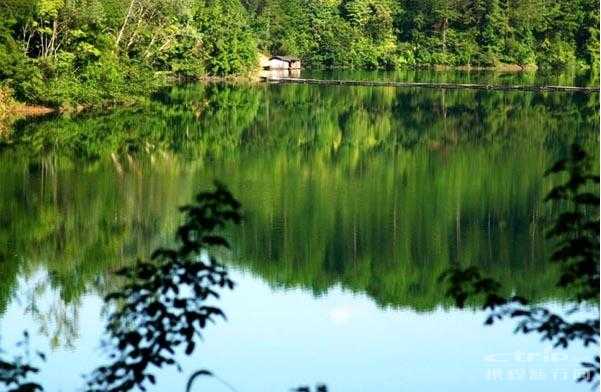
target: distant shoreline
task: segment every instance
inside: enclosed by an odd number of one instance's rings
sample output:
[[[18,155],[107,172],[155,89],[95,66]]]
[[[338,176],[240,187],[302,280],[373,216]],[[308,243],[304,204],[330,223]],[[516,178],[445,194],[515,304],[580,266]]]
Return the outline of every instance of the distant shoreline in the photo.
[[[17,102],[7,107],[0,106],[0,121],[5,121],[8,119],[22,117],[39,117],[51,114],[60,113],[77,113],[89,110],[99,109],[107,107],[105,103],[90,106],[78,105],[74,107],[53,107],[32,103]],[[446,65],[426,65],[415,65],[408,67],[417,70],[451,71],[478,72],[483,71],[495,73],[520,73],[535,72],[540,69],[535,65],[501,64],[494,66],[478,66],[464,65],[460,66]],[[251,74],[245,75],[221,76],[201,76],[193,78],[182,79],[177,77],[169,78],[170,84],[175,85],[189,82],[212,83],[251,84],[264,83],[270,79],[258,71]],[[599,91],[598,87],[593,88],[587,87],[583,88],[574,86],[558,86],[566,90],[579,91]],[[307,68],[307,70],[349,70],[354,69],[349,67],[331,67],[327,68]],[[115,106],[129,106],[126,104],[121,105],[115,102]],[[336,85],[336,80],[331,82]],[[411,83],[418,85],[421,83]],[[456,83],[459,87],[460,83]]]
[[[396,68],[387,71],[394,71],[403,69],[424,70],[447,71],[484,71],[506,73],[519,73],[534,72],[541,69],[535,64],[527,64],[523,65],[515,64],[500,63],[493,66],[467,65],[454,65],[432,64],[416,64],[404,66],[400,66]],[[345,66],[336,66],[332,67],[311,67],[305,69],[314,70],[366,70],[362,68],[356,68]],[[377,68],[373,71],[388,70],[384,68]]]
[[[500,72],[511,73],[534,72],[540,68],[534,64],[518,65],[520,64],[509,64],[501,63],[494,66],[483,66],[461,65],[454,66],[444,65],[436,65],[424,66],[429,67],[439,71],[451,70],[470,71],[483,71]]]
[[[456,90],[461,89],[482,90],[536,92],[566,92],[591,93],[599,93],[599,87],[584,87],[553,85],[535,85],[471,84],[460,83],[412,82],[379,81],[371,80],[347,80],[325,79],[297,78],[293,77],[266,76],[261,79],[267,83],[290,83],[303,84],[334,85],[386,87],[426,88],[446,90]]]

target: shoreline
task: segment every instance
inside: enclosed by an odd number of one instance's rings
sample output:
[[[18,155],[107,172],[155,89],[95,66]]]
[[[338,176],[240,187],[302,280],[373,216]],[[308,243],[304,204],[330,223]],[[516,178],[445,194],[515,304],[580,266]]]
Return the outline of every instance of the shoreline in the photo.
[[[78,113],[90,110],[101,110],[107,108],[106,102],[86,106],[80,105],[73,107],[53,107],[32,103],[16,102],[8,107],[0,107],[0,123],[19,117],[34,118],[53,114],[72,113]],[[501,64],[495,66],[447,65],[431,65],[426,64],[407,67],[417,70],[423,70],[428,69],[442,72],[446,71],[475,72],[508,73],[514,74],[536,72],[541,69],[535,65]],[[169,85],[175,86],[179,84],[196,83],[218,83],[241,84],[261,84],[278,81],[285,81],[286,78],[273,78],[264,74],[260,71],[245,75],[217,76],[201,76],[194,78],[185,78],[171,77]],[[559,86],[573,91],[584,90],[599,90],[599,87],[563,86]],[[331,67],[327,68],[307,68],[307,70],[330,70],[353,69],[348,67]],[[113,102],[113,106],[131,106],[124,102],[122,104]],[[338,84],[338,80],[330,80],[331,84]],[[452,84],[445,84],[445,88],[453,88]],[[419,86],[423,83],[405,83]],[[455,88],[462,88],[459,82]],[[358,85],[362,81],[355,81]]]
[[[289,77],[275,77],[266,76],[262,79],[266,83],[288,83],[303,84],[332,85],[363,86],[409,88],[424,88],[446,90],[489,90],[502,91],[544,92],[566,92],[592,94],[601,92],[599,87],[585,87],[554,85],[524,85],[484,84],[449,83],[431,82],[406,82],[386,81],[364,80],[346,80],[324,79],[299,78]]]
[[[58,111],[57,109],[41,105],[31,104],[18,104],[16,108],[7,111],[8,116],[13,116],[36,117],[43,116],[55,113]]]
[[[58,109],[41,105],[16,102],[17,103],[12,104],[7,107],[0,106],[0,129],[4,131],[3,123],[5,124],[20,118],[34,118],[46,116],[60,112]]]
[[[439,71],[451,71],[455,70],[460,71],[487,71],[501,73],[524,73],[535,72],[539,70],[538,66],[534,64],[524,64],[526,65],[500,63],[500,64],[493,66],[484,66],[462,65],[433,65],[425,66],[433,69]]]

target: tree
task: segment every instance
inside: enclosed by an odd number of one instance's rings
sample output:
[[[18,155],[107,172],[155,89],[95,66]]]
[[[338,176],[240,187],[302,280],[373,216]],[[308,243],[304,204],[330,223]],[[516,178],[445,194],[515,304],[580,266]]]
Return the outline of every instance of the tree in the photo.
[[[488,65],[493,65],[498,61],[500,53],[504,50],[506,32],[508,28],[507,21],[500,4],[500,0],[483,0],[479,8],[482,14],[479,18],[481,21],[479,39],[483,52],[483,57],[482,62]]]
[[[202,36],[202,45],[204,49],[204,56],[205,68],[210,74],[221,76],[246,73],[252,69],[256,63],[257,45],[251,32],[247,12],[238,0],[207,0],[203,3],[199,4],[194,17],[194,22]]]
[[[385,1],[361,0],[347,0],[342,3],[343,15],[350,23],[360,29],[364,34],[377,43],[381,42],[392,36],[392,13],[391,6]]]

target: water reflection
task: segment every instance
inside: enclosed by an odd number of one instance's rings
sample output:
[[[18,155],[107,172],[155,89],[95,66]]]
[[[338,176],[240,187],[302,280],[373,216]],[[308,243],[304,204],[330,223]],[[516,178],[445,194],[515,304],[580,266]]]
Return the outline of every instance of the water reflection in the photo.
[[[513,287],[518,287],[530,296],[548,298],[555,274],[547,262],[543,236],[544,224],[551,211],[539,202],[548,186],[541,177],[549,157],[544,150],[521,149],[493,151],[486,148],[468,147],[445,154],[422,149],[375,154],[357,164],[352,157],[340,157],[332,163],[306,153],[243,154],[232,160],[188,165],[175,155],[125,159],[117,167],[111,159],[98,161],[91,170],[58,167],[42,175],[25,162],[5,160],[3,216],[9,217],[2,229],[3,257],[12,263],[3,263],[3,292],[9,294],[18,274],[28,274],[43,266],[51,272],[50,281],[67,301],[74,300],[86,290],[110,285],[110,271],[150,252],[152,248],[168,241],[180,218],[175,207],[188,201],[197,189],[208,186],[212,178],[225,178],[244,205],[246,223],[231,233],[235,249],[231,262],[254,271],[277,286],[303,286],[319,294],[338,282],[355,291],[369,293],[379,304],[429,309],[444,301],[436,283],[437,276],[452,263],[483,265]]]
[[[301,69],[270,69],[266,70],[264,69],[259,72],[259,77],[264,78],[301,78]]]
[[[594,71],[585,71],[574,69],[565,70],[561,73],[554,70],[544,70],[519,72],[498,70],[494,71],[477,69],[465,69],[452,72],[445,72],[438,68],[407,68],[394,71],[370,71],[339,69],[331,71],[315,70],[303,70],[302,76],[308,78],[392,81],[397,82],[453,83],[501,85],[522,85],[535,86],[550,85],[599,87],[599,74]]]
[[[43,324],[59,325],[57,345],[73,343],[68,337],[73,324],[52,321],[77,318],[72,310],[87,293],[103,293],[116,284],[110,272],[170,240],[180,218],[176,210],[215,177],[225,181],[241,200],[246,214],[245,224],[229,233],[236,247],[227,258],[236,269],[249,272],[276,290],[301,289],[320,297],[337,290],[362,296],[377,304],[381,312],[432,312],[434,316],[450,306],[442,294],[436,278],[450,264],[478,264],[518,293],[542,301],[562,301],[553,288],[557,273],[548,263],[544,232],[552,211],[540,201],[553,184],[542,178],[543,171],[573,140],[594,147],[598,139],[598,95],[588,95],[416,90],[358,87],[193,85],[160,92],[143,108],[122,109],[103,115],[38,120],[18,123],[0,155],[0,311],[15,306],[16,297],[24,295],[18,282],[32,282],[42,273],[45,291],[57,293],[63,307],[52,305],[36,309],[43,314],[36,323],[51,338],[58,334]],[[333,323],[348,321],[348,308],[343,306],[332,313]],[[97,310],[83,310],[88,316]]]

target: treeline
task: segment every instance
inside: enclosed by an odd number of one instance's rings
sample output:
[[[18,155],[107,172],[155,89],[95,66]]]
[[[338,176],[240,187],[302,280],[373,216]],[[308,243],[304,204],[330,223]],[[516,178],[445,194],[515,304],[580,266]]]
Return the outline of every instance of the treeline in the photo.
[[[165,82],[165,75],[186,76],[242,74],[254,68],[256,60],[256,41],[249,27],[249,15],[239,0],[0,0],[0,84],[4,80],[20,100],[42,103],[55,106],[96,104],[109,101],[129,102],[137,96],[143,96]]]
[[[297,55],[312,65],[373,67],[396,67],[404,64],[423,65],[427,64],[494,66],[501,64],[536,65],[547,67],[584,66],[598,63],[599,10],[597,1],[586,0],[332,0],[244,0],[253,21],[260,47],[271,52]]]
[[[245,74],[256,69],[257,52],[299,56],[308,67],[394,68],[406,65],[440,65],[499,66],[503,64],[534,65],[541,67],[597,67],[599,62],[599,9],[596,0],[0,0],[0,87],[9,86],[20,100],[58,106],[115,101],[123,102],[142,95],[165,81],[164,75],[181,77],[220,76]]]

